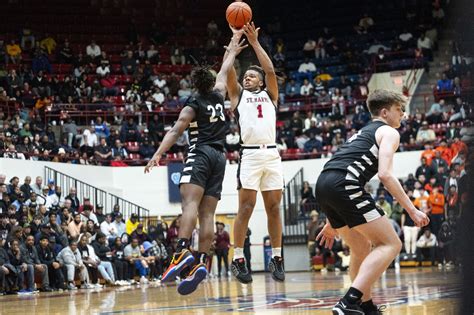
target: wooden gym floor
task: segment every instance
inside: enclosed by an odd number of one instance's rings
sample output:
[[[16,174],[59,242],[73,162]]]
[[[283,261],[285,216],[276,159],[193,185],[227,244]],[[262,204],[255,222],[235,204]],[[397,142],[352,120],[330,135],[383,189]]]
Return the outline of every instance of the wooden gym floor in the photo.
[[[0,315],[15,314],[29,315],[42,314],[67,314],[71,315],[94,314],[223,314],[331,314],[330,309],[337,301],[350,283],[349,276],[344,271],[338,274],[328,273],[324,275],[314,272],[287,273],[287,274],[287,280],[283,283],[275,283],[268,274],[256,273],[252,284],[244,286],[233,279],[211,279],[204,283],[190,296],[180,296],[176,291],[176,283],[164,285],[154,284],[141,287],[115,287],[92,290],[82,290],[51,293],[44,293],[27,296],[17,296],[13,295],[0,297]],[[461,293],[458,278],[459,274],[455,271],[446,271],[435,268],[403,269],[398,273],[390,269],[379,281],[375,287],[375,303],[388,305],[384,314],[434,315],[432,314],[452,315],[457,314],[457,299]]]

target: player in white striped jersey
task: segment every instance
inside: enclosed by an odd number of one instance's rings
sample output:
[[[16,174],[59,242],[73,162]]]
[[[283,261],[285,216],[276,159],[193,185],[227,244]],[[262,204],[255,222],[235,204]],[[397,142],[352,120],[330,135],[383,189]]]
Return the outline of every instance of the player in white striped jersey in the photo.
[[[339,234],[351,249],[349,272],[352,284],[346,294],[333,308],[334,315],[352,314],[363,314],[378,315],[382,312],[372,303],[371,288],[375,282],[399,253],[401,248],[401,243],[391,224],[374,200],[364,189],[365,184],[376,174],[389,192],[404,208],[417,226],[421,227],[430,223],[427,215],[415,208],[392,171],[393,167],[393,157],[398,148],[400,135],[395,128],[399,128],[404,116],[405,98],[402,94],[386,90],[374,90],[368,97],[367,104],[374,120],[346,141],[327,163],[318,178],[316,186],[316,198],[322,210],[327,216],[327,223],[316,239],[321,239],[321,245],[331,248],[336,234]]]
[[[235,69],[231,68],[227,78],[228,94],[240,128],[241,142],[241,153],[238,173],[239,203],[239,209],[234,225],[234,256],[231,267],[232,273],[241,283],[248,283],[252,281],[252,277],[246,265],[243,250],[249,220],[254,209],[256,201],[257,191],[260,190],[263,197],[268,220],[268,228],[272,249],[272,257],[268,266],[274,280],[284,281],[285,276],[281,254],[282,238],[282,225],[280,215],[280,207],[283,185],[283,180],[281,159],[276,146],[276,117],[278,97],[278,88],[276,76],[271,60],[258,41],[258,28],[252,23],[246,25],[240,30],[231,29],[235,33],[241,33],[245,34],[256,55],[261,66],[250,66],[245,73],[242,85],[238,84]]]

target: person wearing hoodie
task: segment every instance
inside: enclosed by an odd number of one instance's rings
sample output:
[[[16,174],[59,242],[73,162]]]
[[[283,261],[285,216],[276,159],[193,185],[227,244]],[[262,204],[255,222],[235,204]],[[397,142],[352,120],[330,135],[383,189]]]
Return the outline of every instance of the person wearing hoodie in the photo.
[[[440,252],[439,258],[440,262],[437,266],[452,266],[454,257],[453,253],[454,241],[454,234],[450,225],[447,221],[446,221],[441,224],[441,227],[438,233],[438,244]]]
[[[0,237],[0,296],[5,294],[11,292],[17,282],[17,272],[15,266],[11,265],[7,251],[3,248],[3,244],[4,240]]]
[[[38,254],[38,258],[43,265],[47,266],[48,272],[53,290],[58,289],[64,290],[66,289],[63,272],[62,271],[62,265],[57,261],[55,253],[51,248],[49,244],[49,239],[47,235],[43,235],[40,237],[40,241],[38,245],[36,245],[36,250]]]
[[[69,242],[69,246],[61,250],[57,257],[58,261],[61,264],[66,267],[67,273],[67,279],[68,283],[67,288],[70,290],[76,290],[77,288],[74,282],[75,271],[79,269],[79,273],[81,284],[85,288],[93,288],[88,285],[89,281],[89,277],[86,266],[85,266],[80,252],[78,249],[77,241],[73,239]]]
[[[10,244],[10,248],[8,251],[8,257],[11,264],[15,269],[18,276],[17,281],[17,286],[21,289],[16,293],[21,294],[31,294],[35,292],[34,283],[34,267],[26,263],[25,257],[20,249],[20,244],[17,239],[13,239]],[[25,277],[26,277],[27,286],[28,287],[24,288]]]
[[[49,280],[48,267],[40,261],[36,247],[34,246],[35,242],[34,236],[30,235],[26,239],[26,241],[23,246],[20,247],[21,255],[24,257],[23,260],[28,266],[33,266],[34,272],[38,272],[41,276],[42,279],[41,284],[41,292],[51,292],[52,290],[49,285]]]

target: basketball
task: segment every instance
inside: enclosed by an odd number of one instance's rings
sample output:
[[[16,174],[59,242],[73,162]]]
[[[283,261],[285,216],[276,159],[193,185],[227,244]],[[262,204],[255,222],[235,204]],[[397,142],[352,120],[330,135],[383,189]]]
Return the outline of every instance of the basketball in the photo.
[[[243,2],[233,2],[227,7],[226,14],[226,18],[228,23],[234,27],[239,28],[243,27],[247,23],[251,21],[252,17],[252,11],[250,7],[247,3]]]

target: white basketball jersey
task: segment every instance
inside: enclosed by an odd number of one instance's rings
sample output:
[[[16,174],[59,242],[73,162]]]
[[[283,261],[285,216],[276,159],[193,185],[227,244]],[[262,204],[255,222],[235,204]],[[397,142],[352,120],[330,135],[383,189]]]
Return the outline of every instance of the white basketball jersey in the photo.
[[[263,144],[271,145],[276,143],[276,107],[273,103],[267,91],[263,90],[259,92],[254,92],[243,90],[240,101],[236,109],[238,121],[240,129],[241,140],[244,145]]]

